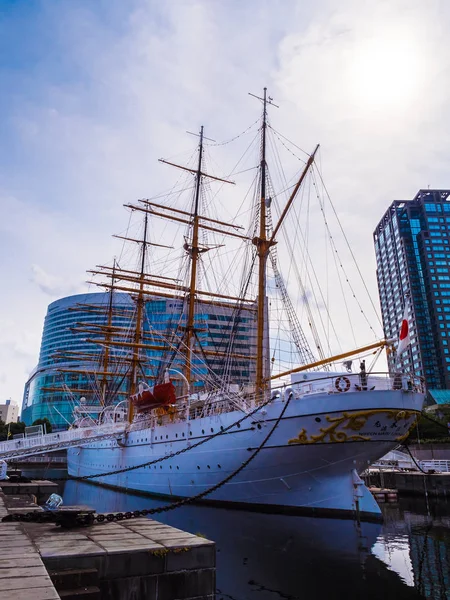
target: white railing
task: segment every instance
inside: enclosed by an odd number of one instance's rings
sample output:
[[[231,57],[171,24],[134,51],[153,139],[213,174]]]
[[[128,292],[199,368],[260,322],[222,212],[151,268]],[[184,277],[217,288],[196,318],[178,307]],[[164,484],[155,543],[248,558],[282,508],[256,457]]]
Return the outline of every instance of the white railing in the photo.
[[[20,463],[36,463],[43,464],[41,463],[60,464],[66,464],[68,459],[64,456],[27,456],[23,458],[24,459],[20,458]]]
[[[450,473],[450,460],[425,460],[419,462],[422,469],[427,472],[432,471],[439,473]]]
[[[389,390],[396,390],[424,392],[423,384],[419,378],[415,377],[413,378],[406,375],[391,375],[387,373],[372,372],[363,374],[359,373],[342,373],[338,374],[330,372],[329,374],[319,373],[308,373],[306,379],[302,379],[302,374],[296,374],[292,376],[291,386],[294,388],[297,396],[306,396],[314,394],[325,393],[364,392],[370,390],[384,391]]]
[[[118,423],[91,427],[70,429],[66,431],[57,432],[30,438],[16,439],[0,442],[0,459],[7,459],[21,456],[27,456],[64,449],[70,447],[82,445],[92,441],[97,441],[119,436],[125,432],[125,423]]]

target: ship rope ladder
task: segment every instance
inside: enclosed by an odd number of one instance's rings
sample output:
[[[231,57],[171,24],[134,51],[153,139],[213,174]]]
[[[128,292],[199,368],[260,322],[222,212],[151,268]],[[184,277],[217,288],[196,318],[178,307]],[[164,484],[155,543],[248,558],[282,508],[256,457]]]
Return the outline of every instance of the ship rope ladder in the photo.
[[[270,250],[269,255],[277,286],[280,291],[282,303],[284,307],[291,331],[291,335],[298,352],[302,364],[307,364],[315,362],[315,358],[312,352],[289,295],[283,278],[278,268],[278,260],[277,246],[273,245]],[[267,220],[270,232],[273,230],[271,209],[267,210]],[[271,183],[269,179],[269,187]]]
[[[287,317],[291,330],[291,334],[295,345],[298,351],[302,364],[308,364],[314,362],[315,359],[302,328],[282,277],[277,264],[277,257],[276,248],[272,247],[270,254],[270,258],[275,278],[276,284],[280,291],[281,295],[281,299],[286,312]]]

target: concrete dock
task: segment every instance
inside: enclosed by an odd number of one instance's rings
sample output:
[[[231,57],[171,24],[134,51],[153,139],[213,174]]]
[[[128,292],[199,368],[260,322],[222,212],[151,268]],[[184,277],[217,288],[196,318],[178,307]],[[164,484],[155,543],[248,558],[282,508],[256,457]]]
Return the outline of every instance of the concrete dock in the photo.
[[[60,598],[56,590],[38,551],[19,523],[0,523],[0,600],[51,600]],[[4,502],[4,497],[0,495],[0,519],[9,513]]]
[[[27,482],[15,482],[11,481],[1,482],[0,486],[3,493],[10,496],[22,496],[31,495],[36,498],[38,503],[42,504],[46,502],[50,495],[54,493],[58,493],[58,484],[47,480],[31,480]]]
[[[387,488],[392,488],[397,490],[400,496],[405,495],[410,495],[425,496],[425,494],[436,496],[450,496],[450,473],[437,473],[405,472],[390,470],[384,470],[377,472],[372,472],[368,475],[363,476],[366,485]]]
[[[135,518],[125,521],[99,524],[71,530],[65,530],[50,524],[26,523],[0,523],[0,546],[1,550],[0,567],[0,600],[44,600],[58,598],[85,600],[141,600],[213,600],[215,596],[215,544],[208,540],[147,518]],[[0,494],[0,515],[6,515],[5,497]],[[16,512],[10,505],[10,512]]]

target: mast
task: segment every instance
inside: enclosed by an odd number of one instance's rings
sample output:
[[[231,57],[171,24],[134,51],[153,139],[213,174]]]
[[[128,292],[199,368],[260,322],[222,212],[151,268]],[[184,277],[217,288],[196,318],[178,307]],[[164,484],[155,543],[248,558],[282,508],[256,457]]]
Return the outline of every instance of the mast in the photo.
[[[142,325],[145,299],[144,295],[145,273],[145,265],[147,245],[148,214],[145,214],[144,221],[144,235],[142,243],[141,260],[140,274],[138,279],[139,287],[137,299],[136,324],[134,335],[133,351],[130,372],[130,388],[129,393],[131,398],[136,392],[137,386],[137,375],[139,364],[139,351],[142,332]],[[131,424],[134,413],[134,407],[130,397],[129,402],[128,419]]]
[[[265,357],[265,351],[264,342],[267,325],[266,321],[266,283],[267,261],[270,249],[276,242],[275,237],[288,212],[309,169],[313,163],[319,144],[309,158],[292,192],[278,221],[268,239],[267,235],[266,202],[266,173],[267,169],[266,154],[267,110],[267,103],[276,107],[271,98],[267,96],[267,88],[264,88],[263,98],[250,94],[263,102],[263,112],[261,138],[261,153],[260,170],[261,174],[260,187],[260,206],[259,237],[255,237],[251,242],[257,247],[258,263],[258,287],[257,310],[257,342],[256,365],[256,385],[255,394],[256,402],[262,402],[270,379],[264,371]]]
[[[200,135],[198,166],[196,176],[195,196],[194,203],[193,222],[192,241],[191,246],[187,250],[191,258],[191,268],[189,293],[188,316],[186,327],[186,361],[185,374],[188,385],[187,392],[189,395],[192,375],[192,366],[194,331],[195,303],[196,295],[195,297],[198,258],[200,251],[198,244],[199,230],[199,202],[201,186],[202,174],[203,142],[203,126],[201,126]]]
[[[256,401],[261,403],[264,399],[266,385],[264,369],[264,343],[265,321],[266,297],[266,269],[269,250],[274,241],[267,241],[266,222],[266,139],[267,117],[267,89],[265,86],[263,98],[262,141],[261,145],[260,178],[260,206],[259,237],[255,237],[252,241],[256,245],[258,257],[258,289],[257,312],[257,332],[256,387]]]

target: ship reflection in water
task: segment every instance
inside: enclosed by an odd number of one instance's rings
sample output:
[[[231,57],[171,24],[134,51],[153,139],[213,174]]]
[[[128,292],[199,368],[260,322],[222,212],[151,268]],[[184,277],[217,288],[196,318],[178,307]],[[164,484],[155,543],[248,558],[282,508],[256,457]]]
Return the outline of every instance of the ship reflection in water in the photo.
[[[217,600],[276,600],[362,598],[377,599],[450,598],[450,518],[441,513],[450,514],[450,505],[439,504],[440,516],[426,517],[428,509],[416,501],[410,505],[384,506],[385,520],[383,524],[363,523],[358,527],[353,521],[263,514],[195,506],[188,506],[155,516],[158,520],[214,540],[217,546]],[[67,481],[64,493],[64,504],[85,504],[93,507],[99,512],[129,511],[163,505],[160,501],[131,494],[124,494],[86,483]]]

